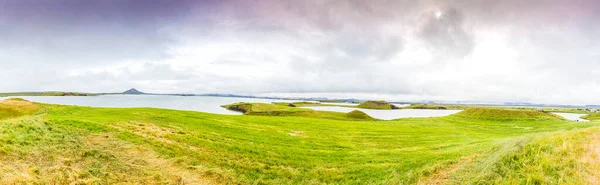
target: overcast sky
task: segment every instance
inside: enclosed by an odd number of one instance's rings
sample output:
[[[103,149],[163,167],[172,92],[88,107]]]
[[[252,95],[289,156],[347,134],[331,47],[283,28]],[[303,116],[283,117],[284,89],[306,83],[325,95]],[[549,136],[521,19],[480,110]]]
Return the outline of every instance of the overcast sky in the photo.
[[[163,0],[0,0],[0,91],[51,91],[118,92],[134,87],[142,91],[166,93],[236,93],[265,95],[350,97],[395,100],[439,100],[520,101],[543,103],[600,104],[600,0],[376,0],[300,0],[215,0],[179,1]]]

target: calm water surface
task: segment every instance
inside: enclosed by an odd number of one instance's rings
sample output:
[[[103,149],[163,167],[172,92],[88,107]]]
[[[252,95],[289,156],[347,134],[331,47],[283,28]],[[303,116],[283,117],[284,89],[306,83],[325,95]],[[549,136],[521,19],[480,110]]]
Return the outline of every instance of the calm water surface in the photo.
[[[565,118],[572,121],[584,122],[588,122],[589,120],[582,119],[581,117],[586,115],[587,114],[583,114],[567,113],[553,113],[556,114]]]
[[[203,96],[172,96],[150,95],[106,95],[104,96],[20,96],[20,97],[30,101],[53,104],[72,105],[82,106],[103,107],[130,108],[140,107],[172,109],[179,110],[187,110],[220,114],[237,115],[241,115],[242,113],[231,111],[219,106],[233,103],[242,102],[270,103],[276,101],[280,101],[282,100],[243,98],[217,97]]]
[[[148,95],[106,95],[104,96],[22,96],[20,97],[35,102],[55,104],[84,106],[128,108],[141,107],[160,108],[180,110],[187,110],[220,114],[241,115],[241,113],[224,109],[219,106],[233,103],[242,102],[270,103],[273,102],[293,102],[297,100],[279,100],[267,99],[245,98],[217,97],[203,96],[170,96]],[[384,120],[388,120],[402,118],[418,118],[447,116],[461,111],[459,110],[437,110],[415,109],[387,110],[379,110],[352,108],[332,106],[315,106],[313,107],[304,107],[315,110],[330,111],[347,113],[353,110],[361,110],[372,117]],[[586,114],[560,113],[554,113],[568,119],[574,121],[586,122],[587,120],[580,118]],[[357,105],[348,103],[339,103],[339,105]],[[8,98],[6,97],[0,97],[0,100]],[[334,103],[323,103],[326,104],[336,104]]]
[[[211,113],[220,114],[237,115],[241,115],[241,113],[224,109],[219,106],[233,103],[242,102],[268,103],[275,102],[293,102],[297,100],[279,100],[267,99],[245,98],[217,97],[203,96],[171,96],[149,95],[107,95],[103,96],[19,96],[30,101],[53,104],[99,107],[134,108],[138,107],[161,108],[179,110],[187,110]],[[402,118],[429,117],[445,116],[459,112],[456,110],[418,110],[414,109],[406,110],[381,110],[357,109],[366,113],[375,118],[386,120]],[[307,107],[315,110],[319,110],[341,112],[349,112],[357,108],[333,107]],[[342,104],[345,105],[356,105],[354,104]]]

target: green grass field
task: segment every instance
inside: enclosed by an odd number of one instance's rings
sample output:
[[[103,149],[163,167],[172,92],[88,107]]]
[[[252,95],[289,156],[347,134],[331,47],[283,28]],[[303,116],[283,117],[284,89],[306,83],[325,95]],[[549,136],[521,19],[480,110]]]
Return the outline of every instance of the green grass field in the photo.
[[[600,120],[600,113],[592,113],[594,114],[590,114],[582,117],[583,119],[592,120]]]
[[[598,122],[583,123],[567,121],[544,113],[516,112],[494,109],[476,109],[447,117],[402,119],[393,121],[335,119],[303,115],[295,112],[311,112],[300,108],[266,104],[250,107],[251,112],[289,112],[284,116],[218,115],[198,112],[143,108],[128,109],[118,108],[98,108],[37,104],[19,100],[7,100],[0,103],[0,184],[261,184],[582,184],[598,182],[598,152],[600,148]],[[497,115],[510,116],[510,119],[498,119]]]

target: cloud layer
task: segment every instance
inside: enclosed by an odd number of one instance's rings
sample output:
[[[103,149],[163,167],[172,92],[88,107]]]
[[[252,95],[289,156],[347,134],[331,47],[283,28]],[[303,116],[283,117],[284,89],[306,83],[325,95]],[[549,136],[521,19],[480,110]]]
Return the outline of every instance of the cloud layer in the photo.
[[[476,1],[448,0],[399,0],[351,1],[319,0],[293,1],[274,0],[176,1],[147,0],[91,1],[61,0],[56,1],[0,0],[0,73],[2,77],[1,91],[36,91],[53,90],[99,92],[120,91],[132,87],[151,92],[178,93],[238,93],[280,95],[373,98],[396,100],[442,100],[525,101],[545,103],[600,104],[596,94],[600,91],[600,2],[590,0],[562,1],[558,0],[506,1],[480,0]]]

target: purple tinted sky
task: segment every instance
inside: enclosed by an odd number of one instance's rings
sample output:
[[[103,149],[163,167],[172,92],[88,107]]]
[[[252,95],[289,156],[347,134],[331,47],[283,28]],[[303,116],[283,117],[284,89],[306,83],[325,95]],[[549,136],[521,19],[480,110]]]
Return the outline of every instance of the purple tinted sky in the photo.
[[[504,0],[378,0],[368,1],[306,0],[302,1],[268,0],[176,1],[138,0],[0,0],[0,72],[3,81],[0,85],[1,91],[39,91],[54,90],[96,92],[119,91],[132,87],[151,92],[184,93],[239,93],[280,95],[350,97],[398,100],[469,100],[492,101],[528,101],[550,103],[600,104],[596,94],[600,88],[600,1],[590,0]]]

